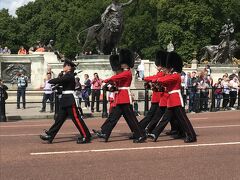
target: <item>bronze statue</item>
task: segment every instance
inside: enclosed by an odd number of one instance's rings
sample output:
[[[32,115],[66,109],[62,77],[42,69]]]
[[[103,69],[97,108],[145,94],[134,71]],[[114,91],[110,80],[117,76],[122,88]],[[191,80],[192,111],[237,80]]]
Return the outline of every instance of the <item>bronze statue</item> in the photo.
[[[230,19],[228,19],[227,23],[222,26],[222,31],[221,31],[219,36],[222,40],[219,45],[212,45],[203,47],[202,49],[204,52],[204,54],[201,59],[200,62],[202,62],[205,60],[211,60],[211,63],[214,64],[220,63],[221,64],[225,64],[232,63],[233,56],[233,52],[239,47],[238,42],[234,39],[233,38],[234,30],[234,26]]]
[[[84,44],[82,48],[84,52],[86,49],[93,40],[96,40],[98,47],[97,47],[101,54],[102,53],[108,55],[110,54],[116,49],[121,37],[123,30],[123,7],[130,5],[133,1],[134,0],[130,0],[126,3],[121,3],[117,0],[113,0],[111,4],[109,5],[101,16],[101,24],[97,24],[90,27],[84,30],[79,33],[77,38],[79,43],[80,43],[80,39],[79,37],[81,33],[87,31],[87,36]]]

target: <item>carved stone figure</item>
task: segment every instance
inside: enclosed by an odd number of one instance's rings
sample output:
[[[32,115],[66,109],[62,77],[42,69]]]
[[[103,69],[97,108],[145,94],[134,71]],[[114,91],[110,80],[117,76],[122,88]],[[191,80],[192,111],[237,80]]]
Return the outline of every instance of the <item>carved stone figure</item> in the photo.
[[[228,22],[222,26],[222,31],[221,31],[219,36],[222,40],[219,45],[212,45],[203,47],[202,50],[204,53],[204,54],[201,59],[200,62],[202,62],[205,60],[211,60],[211,63],[214,64],[220,63],[221,64],[225,64],[232,63],[233,59],[233,53],[238,47],[239,46],[237,41],[234,38],[233,40],[234,26],[230,19],[228,19]]]
[[[111,4],[109,5],[101,16],[101,24],[97,24],[90,27],[84,30],[79,33],[77,38],[79,43],[80,43],[80,39],[79,37],[81,33],[87,31],[87,36],[84,44],[82,48],[84,52],[86,49],[93,40],[96,40],[98,47],[97,47],[101,54],[102,53],[108,55],[113,51],[114,51],[118,44],[120,40],[123,30],[123,7],[130,5],[133,1],[134,0],[131,0],[126,3],[121,3],[117,0],[113,0]]]
[[[30,63],[21,63],[23,64],[19,63],[15,64],[11,63],[3,63],[2,77],[5,82],[14,83],[14,82],[16,78],[17,73],[21,71],[22,73],[28,77],[28,79],[30,79],[31,65]]]

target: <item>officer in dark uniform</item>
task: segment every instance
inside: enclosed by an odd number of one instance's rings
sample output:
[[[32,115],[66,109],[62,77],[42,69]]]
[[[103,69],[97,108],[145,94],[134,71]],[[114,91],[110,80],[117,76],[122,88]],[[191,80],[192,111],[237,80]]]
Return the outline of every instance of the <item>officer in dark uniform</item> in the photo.
[[[45,141],[48,141],[48,143],[51,143],[66,119],[69,115],[72,119],[72,120],[82,136],[77,139],[77,144],[88,143],[91,141],[91,135],[86,125],[80,115],[77,107],[76,106],[74,95],[75,95],[75,82],[74,71],[76,66],[73,62],[69,60],[65,60],[64,62],[63,69],[64,74],[61,76],[57,78],[50,80],[49,83],[52,84],[62,86],[62,97],[60,101],[60,106],[58,114],[55,122],[51,127],[46,133],[45,135],[40,135],[40,138]]]

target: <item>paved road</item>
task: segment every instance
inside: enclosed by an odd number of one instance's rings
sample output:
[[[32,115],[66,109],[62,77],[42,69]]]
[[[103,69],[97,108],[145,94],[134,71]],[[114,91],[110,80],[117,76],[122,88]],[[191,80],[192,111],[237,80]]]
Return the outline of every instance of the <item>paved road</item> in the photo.
[[[91,144],[80,145],[75,143],[77,132],[71,121],[67,121],[60,131],[53,144],[46,144],[39,139],[39,134],[44,128],[48,128],[52,122],[51,120],[20,121],[16,122],[0,123],[0,146],[1,150],[0,163],[0,179],[4,180],[19,179],[17,180],[36,179],[47,179],[100,180],[111,180],[115,179],[128,180],[137,179],[144,180],[148,179],[152,180],[163,179],[205,180],[209,179],[214,180],[238,180],[240,176],[240,111],[193,114],[188,114],[195,128],[198,135],[198,143],[186,144],[181,140],[172,140],[169,136],[162,135],[156,143],[149,140],[145,143],[139,144],[135,144],[128,140],[129,130],[125,123],[122,119],[113,131],[110,142],[106,143],[99,139],[94,139]],[[86,122],[90,129],[99,127],[104,121],[100,118],[96,119],[87,119]]]

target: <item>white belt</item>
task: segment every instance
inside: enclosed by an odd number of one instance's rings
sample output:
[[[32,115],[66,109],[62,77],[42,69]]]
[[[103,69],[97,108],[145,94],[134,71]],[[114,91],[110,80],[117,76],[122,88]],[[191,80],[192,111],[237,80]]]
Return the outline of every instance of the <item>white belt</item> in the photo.
[[[179,96],[181,103],[182,107],[184,107],[184,104],[183,99],[181,94],[181,90],[180,89],[176,90],[173,90],[167,93],[169,94],[178,93],[179,95]]]
[[[173,90],[168,92],[168,94],[178,93],[182,93],[181,92],[180,88],[179,90]]]
[[[67,91],[62,91],[62,94],[73,94],[74,96],[75,92],[76,91],[70,90],[65,90]]]
[[[132,103],[132,99],[130,89],[130,87],[118,87],[118,90],[128,90],[129,97],[130,103],[131,105]]]
[[[62,94],[67,95],[68,94],[72,94],[74,96],[76,107],[80,107],[79,100],[78,96],[76,95],[76,91],[70,90],[65,90],[67,91],[62,91]]]
[[[118,90],[130,90],[130,87],[118,87]]]

